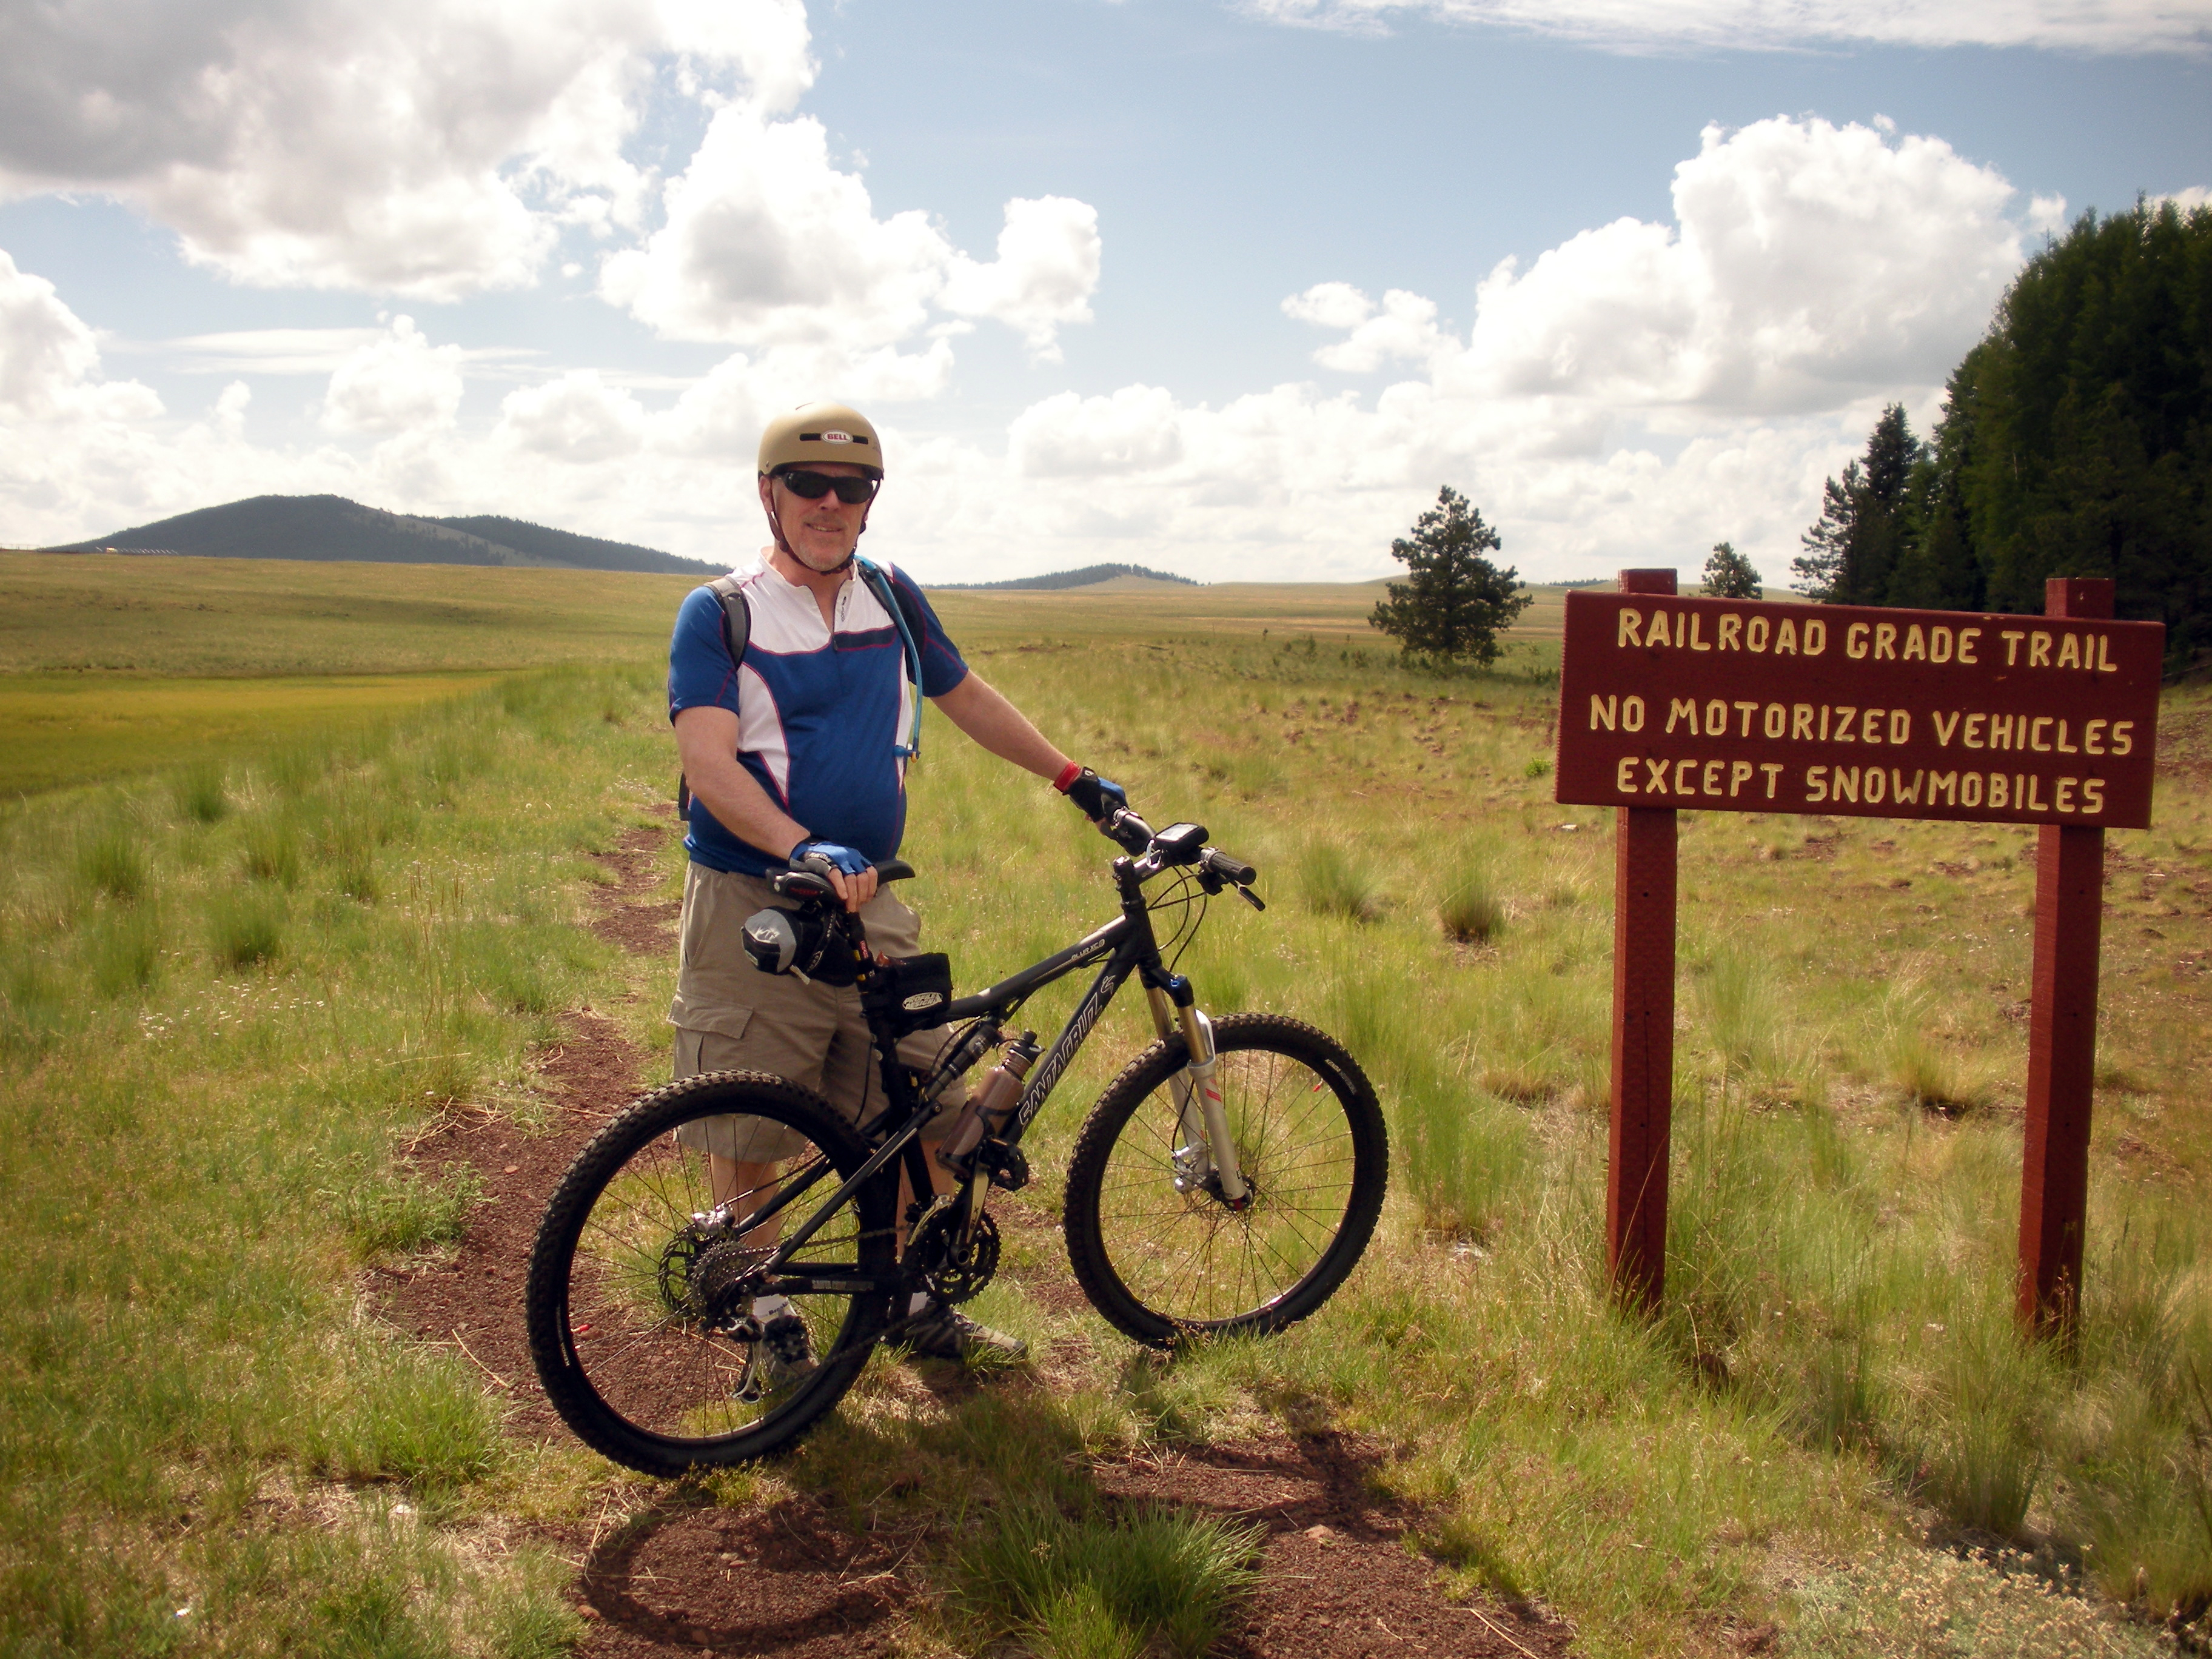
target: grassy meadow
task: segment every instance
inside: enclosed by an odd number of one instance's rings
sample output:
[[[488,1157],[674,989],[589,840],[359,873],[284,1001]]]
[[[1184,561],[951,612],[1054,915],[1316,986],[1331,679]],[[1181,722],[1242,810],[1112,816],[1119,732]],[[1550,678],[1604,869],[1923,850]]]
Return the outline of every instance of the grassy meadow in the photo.
[[[2144,1655],[2203,1643],[2212,1575],[2212,697],[2171,693],[2156,830],[2112,836],[2087,1273],[2079,1354],[2021,1344],[2010,1321],[2035,842],[2011,828],[1686,813],[1668,1311],[1648,1324],[1612,1309],[1601,1261],[1612,864],[1607,815],[1549,801],[1556,595],[1489,676],[1408,672],[1361,625],[1371,590],[1253,587],[1091,595],[945,593],[939,608],[975,666],[1158,822],[1188,816],[1261,867],[1266,915],[1222,903],[1182,961],[1209,1008],[1283,1011],[1334,1030],[1375,1077],[1392,1126],[1394,1194],[1368,1260],[1322,1315],[1284,1337],[1154,1359],[1022,1282],[1060,1250],[1050,1231],[1009,1229],[1009,1271],[977,1311],[1053,1356],[1042,1381],[939,1398],[880,1356],[838,1414],[789,1460],[700,1487],[731,1506],[803,1488],[875,1518],[971,1516],[913,1563],[930,1589],[899,1638],[904,1653],[1202,1651],[1221,1596],[1251,1592],[1237,1538],[1163,1516],[1116,1519],[1090,1474],[1103,1459],[1328,1423],[1372,1437],[1451,1585],[1536,1599],[1574,1622],[1588,1654]],[[0,1652],[550,1656],[580,1637],[548,1528],[634,1512],[664,1491],[562,1442],[541,1449],[501,1436],[498,1396],[463,1352],[402,1340],[363,1311],[375,1271],[449,1249],[475,1194],[410,1175],[406,1147],[453,1112],[544,1121],[532,1065],[562,1009],[590,1005],[657,1057],[674,963],[621,957],[579,927],[599,849],[662,811],[673,768],[657,657],[682,578],[110,559],[107,597],[167,595],[129,662],[95,667],[96,560],[11,562],[0,705],[66,671],[104,696],[173,680],[497,676],[261,738],[179,720],[166,762],[0,808]],[[1105,846],[1076,817],[933,718],[914,780],[913,897],[966,990],[1065,943],[1110,913]],[[1125,997],[1037,1125],[1030,1203],[1049,1210],[1083,1111],[1149,1031]],[[191,626],[190,564],[218,576],[235,663]],[[343,576],[396,621],[331,623]]]

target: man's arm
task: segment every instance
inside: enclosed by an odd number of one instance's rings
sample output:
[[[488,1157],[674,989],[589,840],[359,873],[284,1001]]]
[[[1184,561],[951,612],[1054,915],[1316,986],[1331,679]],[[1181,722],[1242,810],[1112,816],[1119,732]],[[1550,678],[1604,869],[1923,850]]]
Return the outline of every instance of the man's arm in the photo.
[[[736,757],[740,723],[736,714],[719,706],[701,704],[679,710],[673,720],[682,767],[690,789],[718,822],[735,836],[777,859],[786,858],[811,832],[782,811]],[[874,895],[878,874],[872,867],[855,878],[833,873],[829,878],[849,909],[855,910]]]
[[[971,669],[955,688],[931,700],[958,728],[988,751],[1049,781],[1055,780],[1073,763],[1049,741],[1004,696]]]

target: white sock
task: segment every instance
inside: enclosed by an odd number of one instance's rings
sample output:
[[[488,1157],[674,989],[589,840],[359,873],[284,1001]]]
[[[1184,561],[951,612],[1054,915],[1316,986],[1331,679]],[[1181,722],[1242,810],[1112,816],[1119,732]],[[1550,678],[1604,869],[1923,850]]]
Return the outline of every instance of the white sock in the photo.
[[[764,1323],[788,1310],[791,1304],[785,1296],[772,1294],[756,1297],[752,1304],[752,1313],[755,1318]]]

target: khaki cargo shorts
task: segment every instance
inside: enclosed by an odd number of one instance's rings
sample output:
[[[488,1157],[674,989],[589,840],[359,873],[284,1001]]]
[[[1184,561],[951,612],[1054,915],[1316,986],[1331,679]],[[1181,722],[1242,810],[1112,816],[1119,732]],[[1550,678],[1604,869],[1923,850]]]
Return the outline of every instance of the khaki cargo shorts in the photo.
[[[754,1070],[784,1077],[822,1095],[848,1122],[884,1104],[883,1088],[857,991],[760,972],[743,950],[742,924],[760,908],[783,903],[766,879],[711,869],[695,862],[688,866],[682,912],[680,981],[668,1017],[674,1026],[674,1079],[723,1070]],[[678,1133],[680,1141],[712,1154],[743,1162],[770,1163],[797,1153],[804,1143],[781,1126],[755,1119],[728,1116],[700,1120]],[[869,944],[889,956],[910,956],[920,950],[920,917],[883,887],[860,912]],[[899,1042],[899,1057],[909,1066],[927,1071],[951,1036],[950,1027],[914,1033]],[[965,1101],[957,1085],[939,1103],[940,1115]]]

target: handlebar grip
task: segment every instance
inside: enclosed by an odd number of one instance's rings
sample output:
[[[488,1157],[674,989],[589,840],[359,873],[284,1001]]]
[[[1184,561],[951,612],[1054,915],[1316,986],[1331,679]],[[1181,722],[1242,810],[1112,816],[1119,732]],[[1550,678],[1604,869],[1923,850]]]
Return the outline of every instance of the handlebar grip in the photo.
[[[1217,848],[1206,848],[1202,860],[1205,867],[1223,878],[1238,886],[1249,885],[1257,878],[1258,872],[1255,867],[1236,859]]]
[[[1116,811],[1101,826],[1102,831],[1133,854],[1141,855],[1148,849],[1153,838],[1153,831],[1148,824],[1131,810],[1125,807]]]

